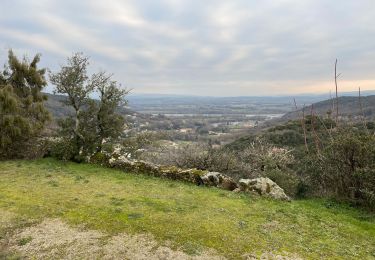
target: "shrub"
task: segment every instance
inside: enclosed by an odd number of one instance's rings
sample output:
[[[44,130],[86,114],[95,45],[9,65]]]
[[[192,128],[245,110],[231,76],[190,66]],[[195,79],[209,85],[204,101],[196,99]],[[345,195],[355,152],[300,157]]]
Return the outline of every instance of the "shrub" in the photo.
[[[294,162],[294,158],[290,150],[284,148],[280,148],[273,145],[267,142],[260,138],[256,138],[254,142],[250,144],[250,146],[241,153],[240,152],[240,157],[242,161],[252,166],[252,172],[265,172],[275,170],[285,170]]]
[[[317,153],[309,154],[302,163],[301,169],[306,179],[316,194],[333,196],[335,198],[367,206],[374,206],[375,178],[375,136],[365,131],[361,131],[352,127],[344,127],[333,133],[331,141],[323,147],[321,151]]]
[[[96,153],[90,157],[90,163],[96,164],[104,166],[107,166],[109,162],[109,156],[102,152],[98,152]]]
[[[295,197],[296,196],[301,196],[299,192],[299,188],[301,184],[301,181],[297,174],[293,171],[281,170],[275,169],[270,171],[266,171],[261,174],[261,176],[270,178],[273,181],[279,185],[280,187],[284,189],[285,193],[291,196]]]
[[[282,188],[283,188],[288,195],[293,196],[296,194],[298,184],[300,180],[296,174],[291,168],[291,166],[295,161],[290,149],[280,148],[273,145],[261,138],[256,138],[244,151],[240,153],[240,159],[242,163],[246,165],[247,175],[242,177],[267,177],[274,181]]]
[[[75,156],[77,147],[73,144],[75,143],[68,140],[62,139],[55,139],[55,140],[51,142],[51,156],[56,158],[60,160],[66,161],[73,160]]]
[[[181,168],[196,168],[201,170],[205,170],[219,172],[228,175],[236,180],[243,178],[268,177],[274,181],[290,195],[294,196],[297,190],[297,186],[300,181],[295,172],[290,168],[290,164],[295,162],[290,150],[276,147],[258,138],[244,151],[237,154],[226,149],[215,149],[203,144],[191,144],[182,146],[178,148],[171,148],[167,151],[153,158],[155,163],[167,165],[174,165]]]
[[[208,145],[202,144],[187,144],[189,145],[184,145],[177,148],[172,147],[164,149],[163,153],[155,154],[152,158],[155,163],[167,165],[173,165],[182,168],[196,168],[202,170],[215,171],[228,174],[232,176],[238,176],[242,171],[241,164],[238,160],[234,153],[217,149],[212,148]]]
[[[144,132],[138,133],[132,136],[129,136],[123,139],[121,143],[120,150],[121,155],[134,159],[140,159],[142,158],[142,154],[147,150],[151,150],[151,148],[158,147],[157,140],[160,140],[164,135],[163,133],[147,132],[148,131]]]

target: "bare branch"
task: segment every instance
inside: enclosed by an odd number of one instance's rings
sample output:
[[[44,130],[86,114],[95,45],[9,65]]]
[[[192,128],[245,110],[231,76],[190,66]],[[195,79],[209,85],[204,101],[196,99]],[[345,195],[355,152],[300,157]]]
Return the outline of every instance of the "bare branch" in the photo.
[[[335,83],[336,99],[336,127],[338,127],[338,119],[339,115],[338,98],[338,90],[337,77],[338,79],[337,72],[337,64],[338,60],[336,58],[335,65]],[[341,75],[340,73],[339,76]]]

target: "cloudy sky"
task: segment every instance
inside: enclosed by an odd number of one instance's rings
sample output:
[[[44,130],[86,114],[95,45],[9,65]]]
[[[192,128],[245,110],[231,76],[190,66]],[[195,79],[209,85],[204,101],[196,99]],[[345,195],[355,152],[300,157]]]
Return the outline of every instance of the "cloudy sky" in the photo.
[[[63,1],[45,0],[1,0],[0,15],[0,62],[5,63],[7,50],[12,47],[19,55],[26,53],[30,56],[36,53],[42,53],[42,65],[57,71],[59,65],[65,62],[66,57],[77,51],[81,51],[91,57],[91,72],[104,69],[115,74],[115,78],[136,93],[160,93],[229,96],[248,95],[272,95],[319,92],[324,93],[333,88],[333,67],[335,58],[339,58],[340,86],[341,91],[355,90],[360,86],[364,89],[375,89],[375,0],[369,0],[104,0],[67,0]]]

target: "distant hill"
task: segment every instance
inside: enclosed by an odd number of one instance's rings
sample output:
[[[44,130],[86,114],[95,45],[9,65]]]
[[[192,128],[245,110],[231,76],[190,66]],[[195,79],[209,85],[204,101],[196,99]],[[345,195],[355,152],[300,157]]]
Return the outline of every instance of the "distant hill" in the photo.
[[[256,136],[263,136],[267,140],[277,145],[286,146],[296,146],[304,144],[302,129],[298,119],[300,119],[302,115],[302,111],[299,106],[299,110],[286,113],[285,115],[279,118],[273,119],[266,122],[260,127],[252,129],[247,134],[228,144],[225,147],[231,150],[240,151],[246,148],[254,141]],[[338,101],[339,105],[339,115],[342,120],[351,120],[357,123],[362,119],[362,114],[358,96],[341,96]],[[375,95],[361,97],[361,101],[363,109],[363,113],[367,121],[375,120]],[[317,102],[313,104],[315,114],[327,119],[327,112],[332,111],[332,103],[335,100],[329,99],[323,101]],[[305,108],[305,114],[306,116],[311,114],[311,105],[307,105]],[[333,118],[335,115],[335,109],[332,114]]]
[[[45,101],[45,106],[51,113],[54,118],[59,118],[66,117],[72,115],[74,111],[72,107],[67,106],[63,103],[66,99],[66,97],[61,95],[56,95],[45,93],[44,93],[48,98],[46,102]]]
[[[291,111],[293,107],[293,97],[288,96],[278,97],[203,97],[163,95],[130,95],[126,98],[129,100],[129,107],[123,107],[119,108],[119,112],[124,115],[134,115],[141,116],[142,113],[194,113],[238,113],[269,114],[278,112],[279,114],[286,113],[281,118],[268,122],[272,125],[289,120],[297,119],[302,111]],[[311,103],[314,103],[314,114],[326,115],[328,111],[332,109],[332,100],[319,101],[324,98],[324,95],[300,95],[295,97],[299,104],[306,103],[305,113],[309,114],[311,110]],[[65,105],[62,101],[66,100],[66,96],[46,93],[48,99],[45,105],[52,114],[54,118],[60,118],[73,115],[74,111],[71,107]],[[351,116],[355,117],[361,115],[358,97],[344,95],[355,93],[343,93],[339,100],[339,114],[346,117]],[[363,112],[367,119],[371,119],[375,118],[375,95],[365,96],[373,92],[367,91],[362,98]]]
[[[298,102],[309,104],[325,100],[329,98],[329,93],[317,94],[310,93],[302,94],[291,95],[265,96],[230,96],[226,97],[214,96],[175,95],[169,94],[144,94],[130,93],[128,97],[127,97],[131,106],[136,106],[140,104],[153,104],[157,103],[162,104],[166,102],[176,104],[184,103],[189,104],[194,104],[209,103],[213,104],[232,103],[254,102],[263,103],[293,103],[293,98],[296,98]],[[366,96],[375,95],[375,90],[369,90],[365,91],[362,91],[362,96]],[[358,92],[341,92],[339,96],[356,96]]]
[[[346,118],[351,117],[355,119],[356,118],[362,115],[360,106],[359,97],[351,96],[343,96],[338,98],[339,108],[339,115]],[[375,94],[370,96],[365,96],[361,97],[361,101],[363,109],[364,116],[368,119],[374,119],[375,115]],[[330,99],[319,102],[313,104],[314,113],[322,116],[326,116],[328,112],[332,110],[334,100]],[[294,111],[287,113],[279,119],[282,121],[296,119],[300,117],[302,109],[301,108],[297,111]],[[311,105],[305,106],[305,114],[311,114]],[[333,111],[333,115],[336,113]]]
[[[65,105],[64,102],[67,98],[66,96],[61,95],[57,95],[46,93],[43,94],[47,95],[48,99],[45,103],[45,107],[51,112],[54,119],[56,119],[71,116],[74,114],[74,109],[69,106]],[[135,112],[127,108],[123,107],[119,107],[119,110],[120,114],[125,115],[133,115],[136,113]]]

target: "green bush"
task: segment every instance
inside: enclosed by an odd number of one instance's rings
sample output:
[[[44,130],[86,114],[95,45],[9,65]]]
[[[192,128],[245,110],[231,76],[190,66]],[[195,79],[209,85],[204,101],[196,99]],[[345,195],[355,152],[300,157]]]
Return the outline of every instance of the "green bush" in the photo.
[[[262,177],[267,177],[269,178],[276,183],[284,190],[287,195],[294,197],[301,197],[301,193],[300,195],[299,190],[301,184],[301,180],[300,179],[296,174],[296,173],[292,171],[273,169],[275,170],[267,171],[263,173],[262,172]]]
[[[60,160],[67,161],[73,160],[76,161],[74,157],[75,157],[77,147],[73,144],[75,143],[62,139],[60,140],[56,140],[52,142],[51,143],[51,156]]]
[[[90,157],[90,163],[96,164],[104,166],[108,166],[109,162],[109,157],[105,154],[102,152],[98,152],[96,153]]]
[[[368,132],[359,130],[353,127],[343,127],[332,134],[332,139],[323,146],[322,150],[316,153],[310,153],[301,163],[301,171],[315,194],[326,196],[331,196],[337,199],[348,201],[370,207],[374,207],[375,203],[375,136]]]

